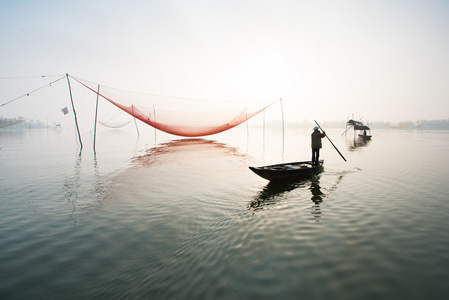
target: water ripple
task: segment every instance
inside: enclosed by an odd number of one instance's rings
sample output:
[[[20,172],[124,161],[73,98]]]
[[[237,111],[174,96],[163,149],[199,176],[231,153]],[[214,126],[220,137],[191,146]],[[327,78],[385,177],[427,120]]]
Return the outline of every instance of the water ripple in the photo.
[[[1,150],[0,163],[10,176],[4,176],[0,182],[2,194],[0,216],[2,255],[0,290],[2,298],[20,298],[197,299],[299,299],[395,299],[399,296],[408,299],[442,299],[447,295],[448,235],[447,182],[447,135],[419,134],[381,132],[365,147],[346,153],[348,163],[327,160],[324,173],[311,179],[285,184],[272,184],[254,175],[247,167],[259,160],[240,149],[257,148],[257,143],[238,149],[220,142],[196,139],[176,140],[146,148],[118,168],[120,150],[111,154],[111,164],[106,163],[105,155],[92,156],[70,150],[58,156],[52,150],[48,155],[39,150],[45,169],[22,144],[12,143]],[[14,165],[9,147],[27,155]],[[433,147],[434,160],[427,160],[429,145]],[[321,155],[332,157],[328,146]],[[266,149],[266,153],[278,153],[278,149]],[[49,161],[49,156],[59,157]]]

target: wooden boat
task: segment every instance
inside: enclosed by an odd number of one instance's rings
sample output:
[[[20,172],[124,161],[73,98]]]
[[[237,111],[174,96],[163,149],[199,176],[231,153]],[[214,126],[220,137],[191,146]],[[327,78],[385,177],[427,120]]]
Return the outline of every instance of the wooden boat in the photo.
[[[363,141],[367,141],[371,140],[372,135],[371,137],[371,135],[363,134],[358,134],[358,136],[359,138],[365,140]]]
[[[249,167],[252,171],[258,175],[263,178],[271,181],[278,180],[288,180],[306,178],[318,173],[322,171],[324,162],[324,161],[320,159],[319,164],[315,165],[310,161],[295,162],[279,164],[265,166],[259,167]]]
[[[349,128],[353,127],[355,133],[358,133],[357,136],[365,141],[367,141],[371,140],[372,135],[370,133],[370,128],[362,123],[363,122],[352,120],[352,119],[348,121],[346,125],[346,129],[345,133],[347,132]]]

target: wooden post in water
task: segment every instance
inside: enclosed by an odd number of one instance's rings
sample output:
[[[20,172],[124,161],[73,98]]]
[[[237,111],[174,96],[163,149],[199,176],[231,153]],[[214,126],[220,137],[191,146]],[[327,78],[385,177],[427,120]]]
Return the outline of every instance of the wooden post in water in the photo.
[[[249,125],[247,112],[247,108],[245,108],[245,117],[246,121],[247,137],[247,143],[248,145],[249,135]]]
[[[134,107],[135,106],[131,105],[132,109],[133,117],[136,128],[138,135],[139,138],[140,136],[140,135],[136,120],[136,117],[134,117]]]
[[[263,144],[265,144],[265,109],[263,112]]]
[[[282,101],[283,101],[281,97],[280,99],[281,112],[282,120],[282,138],[283,136],[282,143],[282,160],[284,160],[284,155],[285,139],[285,134],[284,129],[285,131],[284,125],[285,127],[284,122],[284,115]]]
[[[154,104],[153,106],[154,120],[155,124],[156,122],[156,114]],[[157,130],[158,129],[154,128],[155,140],[155,147],[157,143],[156,144],[157,139],[156,134],[157,134]]]
[[[68,74],[66,72],[66,76],[68,83],[69,91],[72,107],[74,115],[76,127],[80,144],[80,150],[82,149],[83,145],[81,139],[79,128],[77,120],[76,112],[75,109],[72,95],[70,82]]]
[[[98,85],[97,95],[96,102],[96,107],[95,118],[94,131],[93,146],[94,154],[96,150],[95,146],[96,144],[96,131],[97,119],[98,105],[99,95],[100,85]]]

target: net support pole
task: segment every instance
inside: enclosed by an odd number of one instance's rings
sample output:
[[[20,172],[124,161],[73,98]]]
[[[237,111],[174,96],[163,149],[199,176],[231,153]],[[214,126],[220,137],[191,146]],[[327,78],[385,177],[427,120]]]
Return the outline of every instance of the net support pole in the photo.
[[[154,104],[153,107],[154,121],[156,124],[156,114]],[[157,137],[156,136],[157,132],[156,128],[154,128],[155,143],[156,146]]]
[[[245,107],[245,116],[246,120],[247,134],[247,141],[249,138],[249,126],[248,117],[247,110]]]
[[[263,146],[263,152],[262,156],[263,154],[263,159],[265,159],[265,109],[263,112],[263,142],[262,140]]]
[[[281,152],[284,152],[285,137],[285,133],[284,116],[283,105],[282,103],[283,101],[281,97],[280,99],[281,114],[282,118],[282,147],[283,151]]]
[[[140,135],[136,120],[137,119],[133,116],[134,121],[138,135],[139,138],[140,136]],[[132,110],[134,116],[134,107],[132,104],[131,108],[132,106]]]
[[[96,102],[95,120],[94,127],[94,131],[93,144],[93,148],[95,154],[96,148],[95,149],[96,144],[96,129],[97,123],[98,107],[99,95],[100,85],[98,85],[97,95]]]
[[[74,115],[75,123],[78,135],[80,146],[80,150],[82,149],[83,145],[81,139],[79,128],[78,124],[77,119],[76,113],[73,100],[71,88],[69,77],[67,73],[66,72],[66,76],[68,83],[69,91],[72,107]]]
[[[265,109],[263,112],[263,142],[265,145]]]
[[[140,133],[137,125],[136,118],[134,118],[134,121],[135,125],[138,135],[138,137],[140,137]]]

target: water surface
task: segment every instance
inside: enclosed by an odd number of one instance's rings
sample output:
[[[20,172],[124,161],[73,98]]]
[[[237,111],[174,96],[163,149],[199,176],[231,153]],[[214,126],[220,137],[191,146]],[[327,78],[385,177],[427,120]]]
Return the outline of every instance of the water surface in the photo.
[[[95,154],[92,149],[92,136],[83,136],[83,151],[78,148],[74,132],[69,130],[0,130],[0,234],[0,298],[5,299],[79,299],[83,298],[134,299],[446,299],[448,294],[449,244],[448,171],[449,131],[374,130],[372,142],[364,143],[341,135],[344,129],[327,129],[328,134],[347,160],[345,163],[327,140],[320,156],[325,159],[325,171],[318,176],[289,184],[273,184],[251,173],[248,166],[310,159],[310,129],[287,129],[284,139],[281,131],[242,127],[205,139],[182,139],[149,131],[138,137],[132,129],[106,130],[98,135]]]

